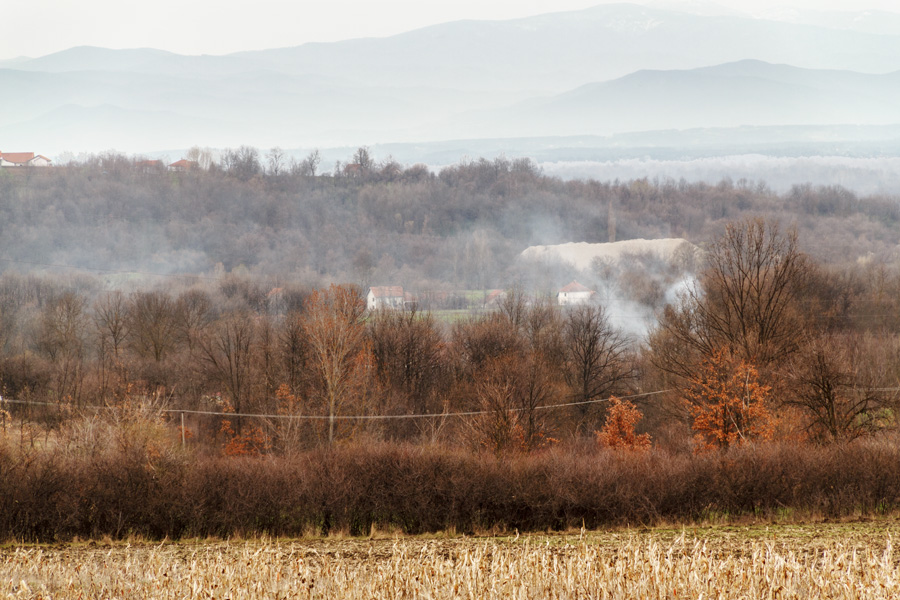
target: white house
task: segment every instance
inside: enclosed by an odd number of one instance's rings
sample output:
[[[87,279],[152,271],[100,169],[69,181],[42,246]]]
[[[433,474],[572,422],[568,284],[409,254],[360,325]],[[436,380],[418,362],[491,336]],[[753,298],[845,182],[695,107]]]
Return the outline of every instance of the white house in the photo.
[[[50,166],[52,161],[47,157],[40,155],[36,155],[32,152],[0,152],[0,167],[16,167],[20,166],[31,167],[45,167]]]
[[[557,292],[557,301],[560,306],[585,304],[590,302],[595,292],[589,289],[573,279],[573,281],[562,288]]]
[[[367,295],[367,308],[371,311],[382,309],[388,309],[399,310],[403,309],[405,305],[406,297],[402,286],[377,286],[369,288]]]

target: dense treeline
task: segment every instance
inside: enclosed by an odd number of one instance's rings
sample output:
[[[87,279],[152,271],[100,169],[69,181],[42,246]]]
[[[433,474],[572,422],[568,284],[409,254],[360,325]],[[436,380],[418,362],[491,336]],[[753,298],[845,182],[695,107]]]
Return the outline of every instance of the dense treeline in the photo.
[[[289,164],[246,148],[227,152],[218,163],[201,160],[210,168],[171,173],[116,154],[99,155],[76,165],[49,169],[0,172],[0,256],[22,270],[36,263],[114,270],[213,274],[245,269],[318,288],[332,281],[371,285],[397,284],[422,289],[475,289],[508,287],[524,277],[514,258],[529,245],[576,241],[603,242],[611,239],[685,237],[696,244],[713,238],[726,222],[761,213],[797,226],[802,246],[814,256],[828,261],[892,253],[900,214],[895,198],[860,198],[840,187],[815,188],[799,185],[786,195],[775,195],[761,183],[724,181],[714,185],[642,180],[626,182],[565,181],[543,176],[529,160],[476,160],[449,167],[436,174],[421,165],[404,168],[392,161],[377,162],[363,149],[332,174],[317,174],[315,159]],[[559,267],[548,287],[571,281],[571,272]]]
[[[443,442],[498,451],[543,448],[551,435],[590,435],[602,425],[602,398],[636,389],[636,346],[610,324],[601,305],[582,306],[563,312],[546,300],[534,301],[513,289],[496,309],[450,323],[416,310],[367,312],[357,287],[335,285],[322,290],[278,289],[273,292],[251,281],[228,277],[214,288],[194,285],[178,292],[166,288],[130,292],[100,290],[93,279],[60,280],[8,275],[0,277],[0,313],[4,318],[0,375],[2,390],[14,414],[52,424],[86,407],[122,407],[152,399],[159,408],[188,411],[188,435],[196,442],[237,454],[284,453],[355,438]],[[375,420],[347,416],[434,415],[428,418]],[[571,410],[548,411],[541,407],[573,401],[586,403]],[[461,419],[449,413],[487,411],[483,417]],[[247,414],[265,414],[267,418],[243,418]],[[220,414],[196,417],[191,411]]]
[[[158,171],[114,155],[65,169],[0,172],[3,243],[12,267],[0,276],[0,480],[15,506],[0,535],[45,539],[61,536],[140,533],[155,536],[264,530],[276,533],[346,529],[359,534],[374,522],[411,531],[508,526],[527,528],[698,518],[706,511],[771,512],[780,507],[838,514],[894,509],[897,483],[876,469],[846,480],[844,470],[861,456],[876,455],[878,468],[893,460],[900,379],[900,274],[895,259],[897,207],[894,199],[856,198],[844,190],[797,187],[788,197],[773,196],[764,186],[567,182],[542,177],[529,161],[476,161],[431,174],[423,168],[374,163],[361,148],[350,167],[322,177],[312,163],[265,169],[246,147],[204,170],[182,173]],[[543,264],[537,276],[515,257],[528,242],[604,241],[611,236],[685,236],[705,248],[668,264],[648,254],[592,265],[592,276],[620,287],[621,296],[646,308],[653,321],[644,337],[627,334],[601,293],[591,303],[561,308],[547,291],[576,274],[571,267]],[[494,303],[469,314],[412,310],[368,312],[362,295],[367,283],[408,283],[432,290],[506,288]],[[151,255],[171,275],[81,275],[78,265],[127,268]],[[28,275],[24,265],[67,264]],[[732,218],[765,211],[769,219]],[[734,480],[742,467],[755,477]],[[377,507],[362,501],[386,494]],[[427,487],[418,497],[405,484]],[[44,509],[26,509],[39,496]],[[712,493],[707,478],[725,486]],[[342,277],[357,284],[325,284]]]
[[[900,293],[900,274],[881,265],[847,271],[819,264],[801,251],[796,234],[759,219],[731,223],[709,246],[697,278],[660,311],[646,340],[627,335],[611,318],[601,296],[593,303],[559,308],[552,299],[511,287],[492,307],[451,321],[417,309],[367,311],[359,288],[343,284],[317,289],[286,286],[272,289],[267,281],[227,274],[220,280],[178,280],[129,292],[106,289],[97,278],[5,274],[0,279],[0,387],[17,414],[52,425],[71,411],[91,407],[119,407],[150,399],[168,411],[185,411],[192,442],[234,454],[286,454],[349,439],[437,442],[494,452],[535,451],[563,441],[591,438],[610,421],[610,396],[632,396],[646,418],[638,427],[671,449],[727,446],[753,439],[789,439],[822,442],[852,439],[892,429],[900,379]]]

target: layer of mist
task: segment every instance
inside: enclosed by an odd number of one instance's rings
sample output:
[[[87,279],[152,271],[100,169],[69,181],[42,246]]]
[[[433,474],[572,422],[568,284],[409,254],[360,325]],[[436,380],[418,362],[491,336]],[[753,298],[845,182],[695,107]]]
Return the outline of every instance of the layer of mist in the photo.
[[[612,324],[619,330],[636,339],[645,339],[664,306],[677,301],[679,296],[694,285],[702,264],[702,250],[683,239],[659,239],[653,240],[633,239],[624,241],[592,244],[582,243],[531,246],[522,252],[519,259],[523,269],[541,270],[554,263],[565,263],[576,272],[577,281],[595,293],[586,303],[603,306]]]
[[[862,195],[900,193],[900,157],[891,156],[873,157],[818,156],[782,157],[753,154],[731,156],[696,158],[685,160],[626,159],[603,161],[575,161],[541,162],[540,166],[545,174],[567,179],[591,178],[601,180],[620,179],[624,180],[645,178],[663,180],[683,180],[694,183],[727,179],[763,182],[776,192],[787,192],[800,181],[820,186],[840,186]]]

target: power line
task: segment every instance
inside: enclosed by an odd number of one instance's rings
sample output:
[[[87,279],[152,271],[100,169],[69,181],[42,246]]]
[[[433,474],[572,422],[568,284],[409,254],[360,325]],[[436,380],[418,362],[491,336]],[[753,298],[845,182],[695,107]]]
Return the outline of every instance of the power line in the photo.
[[[461,417],[491,414],[499,411],[488,410],[436,413],[385,415],[295,415],[255,413],[240,413],[220,411],[211,411],[188,409],[157,409],[161,413],[184,414],[192,414],[210,416],[252,418],[325,421],[330,420],[396,420]],[[653,396],[676,391],[675,387],[666,389],[621,396],[614,396],[598,399],[549,405],[535,406],[532,410],[548,410],[609,402],[613,397],[624,400]],[[11,399],[0,397],[0,407],[3,403],[25,405],[60,407],[59,403]],[[855,391],[884,392],[900,392],[900,387],[886,387],[882,388],[871,388]],[[120,407],[88,405],[77,408],[95,410],[115,410]],[[527,408],[518,407],[506,409],[510,412],[525,412]]]
[[[398,415],[323,415],[294,415],[251,413],[241,413],[218,411],[209,411],[186,409],[159,409],[159,413],[190,414],[229,417],[256,418],[297,420],[392,420],[460,417],[490,414],[498,411],[487,410],[446,413],[406,414]],[[576,406],[609,402],[613,397],[598,399],[550,405],[535,406],[533,410],[548,410]],[[61,406],[57,403],[0,398],[0,405],[4,402],[14,404],[48,406]],[[621,399],[630,399],[657,395],[673,391],[673,389],[668,389],[615,397]],[[79,408],[95,410],[114,410],[118,407],[108,406],[96,406],[90,405]],[[522,412],[529,409],[519,407],[507,409],[512,412]]]

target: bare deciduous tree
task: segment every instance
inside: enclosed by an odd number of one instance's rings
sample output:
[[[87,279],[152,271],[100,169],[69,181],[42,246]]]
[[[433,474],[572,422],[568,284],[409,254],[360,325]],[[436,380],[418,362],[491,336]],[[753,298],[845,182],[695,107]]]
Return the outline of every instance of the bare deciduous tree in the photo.
[[[897,341],[892,337],[844,333],[840,334],[825,334],[814,337],[799,351],[791,362],[789,372],[791,384],[786,403],[800,408],[809,420],[807,430],[814,439],[821,441],[845,441],[878,431],[893,422],[893,414],[898,398],[896,373],[892,370],[897,364]]]
[[[708,358],[723,347],[743,360],[763,368],[787,357],[798,348],[798,332],[803,330],[803,314],[797,302],[810,280],[811,270],[807,257],[798,250],[796,232],[781,234],[777,224],[751,218],[743,222],[727,224],[725,233],[713,243],[707,254],[708,267],[703,273],[697,286],[690,287],[677,305],[667,307],[651,340],[656,366],[682,377],[689,377],[700,360]]]
[[[266,156],[270,175],[277,176],[281,174],[284,166],[284,153],[282,149],[276,146],[270,149]]]
[[[295,396],[300,396],[303,383],[306,379],[306,367],[308,348],[304,330],[303,320],[300,311],[292,310],[285,316],[279,331],[279,343],[282,366],[289,394]]]
[[[404,311],[379,311],[370,321],[369,330],[377,379],[384,396],[388,398],[394,410],[423,414],[441,409],[437,398],[446,369],[443,363],[443,339],[437,323],[429,313],[422,314],[414,310]]]
[[[360,146],[355,152],[352,159],[354,164],[359,165],[360,170],[365,173],[371,170],[375,164],[369,148],[365,146]]]
[[[254,321],[251,315],[244,313],[232,313],[217,321],[214,328],[202,340],[203,355],[214,378],[224,385],[230,397],[230,406],[238,415],[247,409],[251,383],[251,349],[254,338]],[[242,417],[238,416],[236,421],[237,425],[235,431],[239,437],[242,432]]]
[[[699,302],[697,306],[701,317],[712,335],[725,341],[745,359],[765,365],[785,357],[798,347],[797,328],[799,316],[795,302],[809,278],[810,271],[806,256],[798,250],[795,230],[782,235],[777,225],[757,219],[726,226],[725,234],[713,245],[708,254],[710,266],[704,277],[705,302]]]
[[[356,289],[348,286],[331,285],[328,290],[315,291],[308,299],[302,318],[303,330],[309,347],[310,367],[314,370],[318,384],[314,394],[327,412],[328,418],[327,438],[330,445],[336,436],[337,417],[347,406],[356,403],[355,410],[362,410],[364,405],[365,384],[370,376],[371,352],[367,342],[364,319],[365,302]]]
[[[177,340],[177,317],[175,304],[168,294],[158,291],[143,291],[132,294],[128,307],[126,324],[130,333],[130,342],[137,355],[146,358],[152,358],[156,363],[160,363],[175,349]]]
[[[307,177],[315,177],[317,174],[319,166],[321,162],[321,155],[319,149],[314,149],[297,165],[297,169],[300,175]]]
[[[595,401],[618,392],[636,376],[630,354],[630,345],[626,337],[613,327],[602,307],[590,305],[581,305],[569,309],[564,326],[564,339],[566,355],[565,376],[574,402],[582,403],[575,407],[576,431],[581,434],[591,433],[601,425],[602,408]]]
[[[524,291],[520,286],[514,286],[506,292],[499,304],[498,308],[501,314],[507,318],[517,331],[524,327],[527,316],[529,312],[528,308],[528,300]]]
[[[83,372],[87,323],[84,298],[69,291],[45,305],[40,315],[39,330],[37,344],[39,349],[51,362],[54,375],[54,390],[57,401],[67,400],[78,401],[84,374]]]
[[[524,342],[507,318],[495,313],[480,319],[473,318],[455,323],[452,333],[452,345],[456,353],[460,369],[471,375],[492,359],[498,358],[506,354],[520,351]]]
[[[180,293],[175,302],[177,320],[176,324],[181,341],[187,348],[189,352],[193,352],[202,336],[203,332],[210,326],[214,319],[215,313],[213,302],[209,294],[201,290],[193,289]]]
[[[110,352],[115,360],[118,360],[124,348],[128,336],[127,313],[127,299],[121,291],[113,291],[104,296],[95,304],[94,309],[93,321],[99,337],[101,354]]]
[[[248,146],[242,146],[236,150],[230,149],[225,150],[222,156],[222,168],[229,174],[242,181],[247,181],[262,173],[262,166],[259,159],[259,151],[255,148]]]
[[[100,394],[105,397],[110,390],[117,385],[124,386],[127,382],[127,371],[124,358],[124,352],[129,333],[127,316],[128,304],[125,295],[120,291],[114,291],[107,294],[94,304],[93,321],[97,336],[98,368],[100,380]]]

